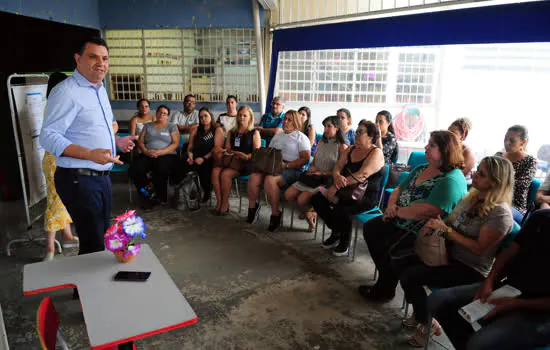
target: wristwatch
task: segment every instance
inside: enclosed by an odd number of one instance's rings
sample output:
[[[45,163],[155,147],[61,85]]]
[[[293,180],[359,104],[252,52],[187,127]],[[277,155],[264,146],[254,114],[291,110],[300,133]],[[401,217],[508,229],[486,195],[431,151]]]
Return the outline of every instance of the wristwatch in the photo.
[[[445,239],[449,239],[448,235],[452,233],[453,231],[452,227],[446,226],[445,230],[443,232]]]

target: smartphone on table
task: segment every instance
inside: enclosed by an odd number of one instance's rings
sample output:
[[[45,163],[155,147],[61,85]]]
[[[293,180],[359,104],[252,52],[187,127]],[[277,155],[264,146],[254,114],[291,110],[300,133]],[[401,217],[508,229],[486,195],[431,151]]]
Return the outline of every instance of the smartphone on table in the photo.
[[[115,282],[116,281],[127,281],[142,282],[147,281],[147,280],[151,274],[151,272],[136,271],[119,271],[114,277]]]

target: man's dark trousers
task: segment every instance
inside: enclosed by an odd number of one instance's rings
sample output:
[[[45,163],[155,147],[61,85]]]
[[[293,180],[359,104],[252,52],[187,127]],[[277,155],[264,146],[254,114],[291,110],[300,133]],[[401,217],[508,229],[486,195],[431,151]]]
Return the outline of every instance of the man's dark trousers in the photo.
[[[79,255],[102,251],[104,250],[104,235],[110,224],[110,220],[112,201],[112,187],[109,175],[97,176],[79,175],[74,169],[62,168],[58,167],[55,173],[55,184],[57,192],[68,211],[75,225],[80,242]]]

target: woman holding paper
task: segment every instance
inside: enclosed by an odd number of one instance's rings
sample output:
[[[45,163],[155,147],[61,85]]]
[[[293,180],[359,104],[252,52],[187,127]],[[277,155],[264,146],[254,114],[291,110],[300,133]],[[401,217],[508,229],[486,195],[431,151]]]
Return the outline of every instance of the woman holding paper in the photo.
[[[511,232],[513,225],[511,206],[514,180],[513,167],[510,161],[502,157],[492,156],[483,159],[473,177],[472,189],[457,205],[444,222],[441,218],[429,219],[418,235],[441,234],[448,242],[449,265],[437,266],[429,266],[423,263],[403,270],[399,277],[407,301],[413,305],[415,312],[411,318],[404,321],[402,325],[406,328],[417,328],[417,333],[409,339],[409,344],[414,347],[423,347],[428,332],[427,298],[423,286],[443,288],[480,282],[488,275],[494,261],[499,243],[503,237]],[[440,334],[442,330],[435,319],[429,330],[431,334]]]

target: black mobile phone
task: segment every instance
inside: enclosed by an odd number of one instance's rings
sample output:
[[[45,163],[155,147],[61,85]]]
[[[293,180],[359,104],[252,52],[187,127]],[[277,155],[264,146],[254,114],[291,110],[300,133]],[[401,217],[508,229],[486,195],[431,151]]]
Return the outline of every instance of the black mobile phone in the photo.
[[[142,282],[147,281],[147,280],[151,274],[151,272],[134,271],[119,271],[114,277],[115,282],[116,281],[135,281]]]

